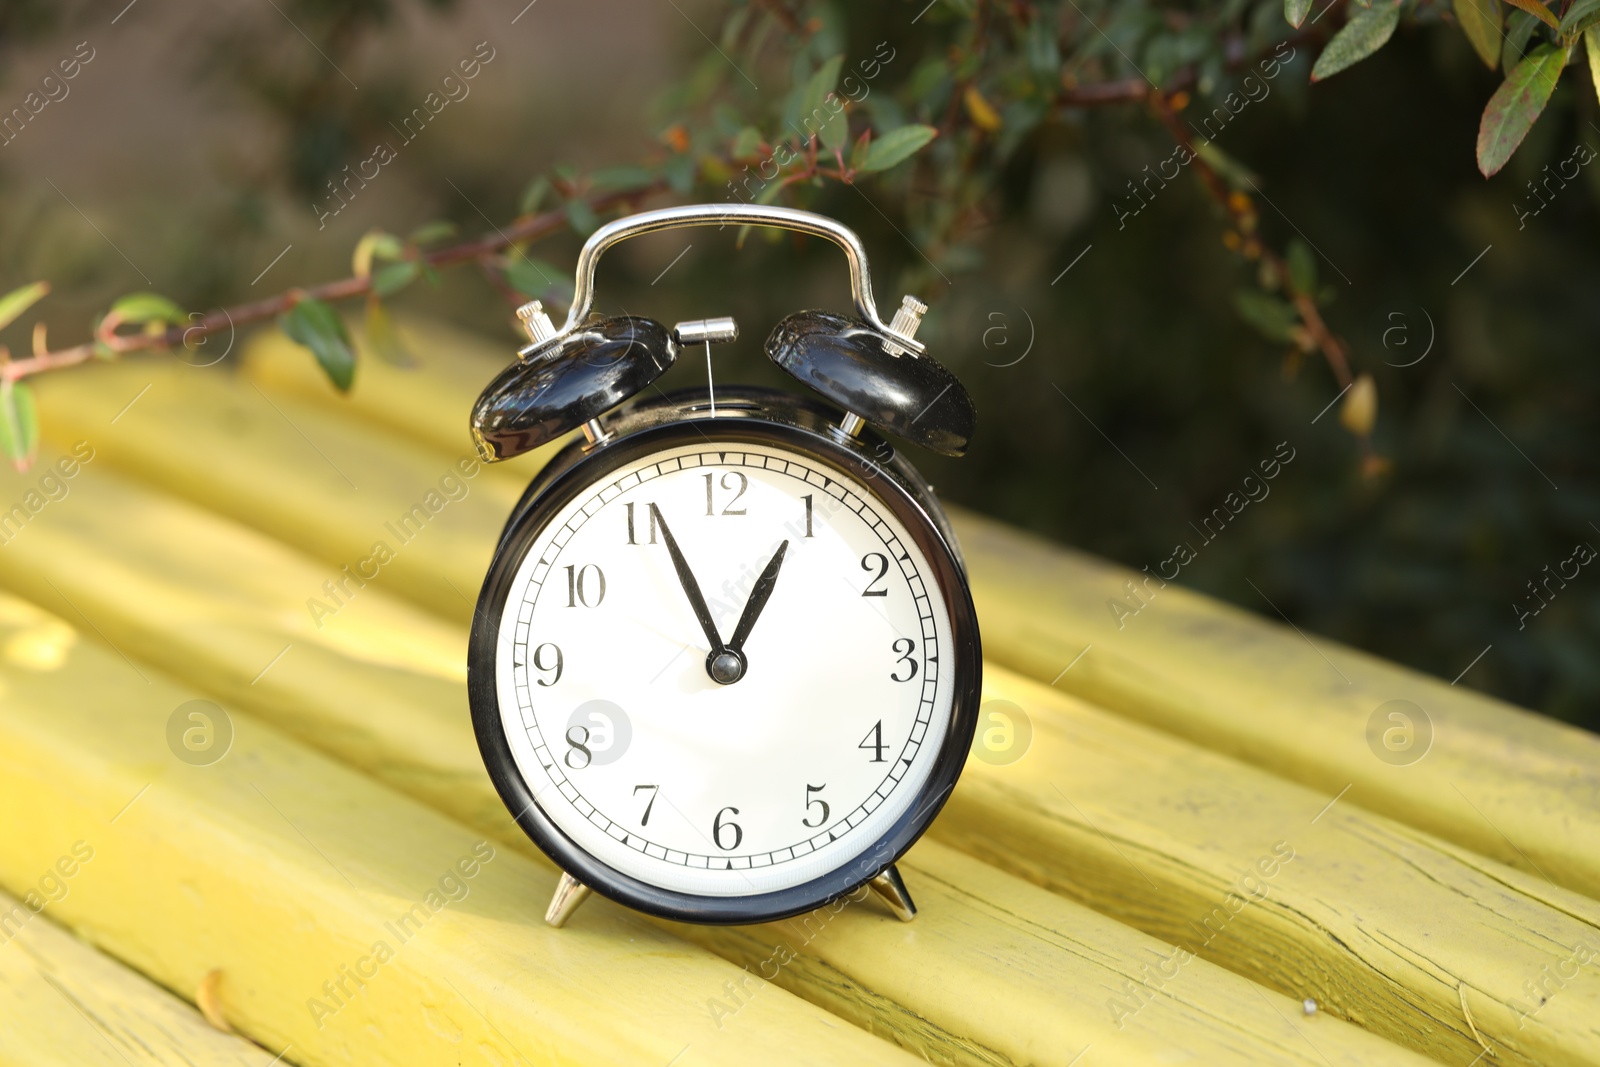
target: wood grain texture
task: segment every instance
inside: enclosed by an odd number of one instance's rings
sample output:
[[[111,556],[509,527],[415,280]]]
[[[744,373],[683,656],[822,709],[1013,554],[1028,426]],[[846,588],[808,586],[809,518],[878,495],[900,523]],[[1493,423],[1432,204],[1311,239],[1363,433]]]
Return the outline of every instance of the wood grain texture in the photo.
[[[1088,1043],[1108,1062],[1144,1063],[1160,1054],[1181,1062],[1405,1062],[1411,1054],[1331,1018],[1296,1018],[1294,1002],[1197,960],[1185,967],[1185,984],[1133,1019],[1119,1018],[1110,1000],[1123,981],[1134,982],[1171,951],[1149,938],[930,841],[908,857],[908,871],[930,875],[921,917],[902,925],[870,903],[802,922],[730,931],[678,926],[675,931],[745,965],[759,978],[780,943],[797,949],[798,961],[778,969],[774,982],[941,1063],[1067,1062]],[[30,570],[0,569],[0,581],[33,589],[52,604],[73,602],[109,641],[194,675],[232,678],[237,657],[231,613],[264,621],[285,617],[274,590],[293,589],[301,579],[290,554],[190,505],[128,485],[113,471],[83,473],[78,521],[34,532],[51,534],[15,558]],[[260,696],[245,684],[234,689],[257,710],[364,771],[409,791],[514,849],[531,854],[532,846],[510,821],[479,765],[466,767],[458,754],[473,746],[463,692],[456,692],[431,732],[406,725],[426,713],[427,693],[413,693],[408,714],[373,713],[368,692],[387,686],[393,667],[351,653],[294,693],[292,707]],[[398,644],[419,649],[438,634],[432,621],[374,589],[327,625],[356,628],[352,649]],[[727,989],[704,994],[703,1015],[733,1025],[719,1005],[735,1006],[746,979],[740,971]],[[62,561],[98,544],[100,570],[83,581]],[[115,541],[92,525],[131,512],[142,519]],[[1056,1004],[1056,1008],[1023,1025],[1012,1004]],[[536,922],[550,875],[524,904],[523,919]],[[230,559],[241,581],[185,561]],[[581,929],[590,909],[612,906],[592,900],[572,923]],[[156,576],[123,596],[135,572]],[[121,663],[126,684],[135,684],[130,665]]]
[[[922,1050],[930,1061],[976,1064],[1209,1063],[1301,1064],[1431,1062],[1334,1017],[1305,1015],[1301,1001],[1269,990],[1201,959],[1180,960],[1173,947],[926,838],[899,863],[921,911],[910,925],[888,918],[872,900],[845,908],[830,924],[825,908],[813,916],[759,927],[699,928],[685,933],[759,973],[776,950],[793,949],[796,957],[779,979],[805,984],[808,997],[875,1030],[924,1031]],[[1181,977],[1165,985],[1148,979],[1165,967]]]
[[[237,713],[227,755],[209,767],[181,763],[166,746],[168,715],[194,693],[150,670],[141,685],[120,657],[18,600],[1,598],[0,808],[18,815],[0,839],[0,882],[14,889],[34,882],[78,841],[93,849],[50,914],[163,984],[187,990],[220,968],[223,1011],[242,1030],[301,1064],[582,1063],[913,1063],[904,1052],[778,990],[746,1004],[735,1026],[716,1027],[703,1001],[743,972],[615,907],[593,907],[577,928],[558,932],[537,919],[556,879],[549,870]]]
[[[1032,725],[1031,745],[1019,762],[1001,767],[970,759],[960,787],[931,832],[941,840],[1295,997],[1310,997],[1333,1013],[1447,1063],[1468,1063],[1490,1045],[1498,1065],[1600,1064],[1600,903],[1355,806],[1344,797],[1308,789],[1095,708],[1003,669],[989,669],[984,696],[1020,708]],[[1461,1008],[1464,986],[1472,1023]]]
[[[58,927],[49,916],[51,896],[60,891],[52,881],[49,894],[35,897],[42,910],[0,891],[0,1036],[0,1066],[15,1067],[193,1067],[198,1063],[218,1067],[271,1067],[275,1057],[243,1038],[214,1029],[193,1006]]]
[[[1157,589],[1136,616],[1113,615],[1108,600],[1136,608],[1126,583],[1144,592],[1146,576],[1042,540],[968,512],[952,514],[968,562],[988,658],[1088,700],[1331,794],[1350,786],[1347,800],[1592,897],[1600,897],[1600,737],[1362,653],[1248,613],[1172,584]],[[1367,726],[1381,705],[1396,699],[1412,701],[1431,719],[1432,743],[1425,755],[1407,766],[1383,762],[1368,745]]]

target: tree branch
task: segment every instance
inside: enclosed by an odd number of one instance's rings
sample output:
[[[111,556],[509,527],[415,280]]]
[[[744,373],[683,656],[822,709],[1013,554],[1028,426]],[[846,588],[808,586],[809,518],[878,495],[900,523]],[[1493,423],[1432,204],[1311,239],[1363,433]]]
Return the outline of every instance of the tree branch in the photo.
[[[307,297],[332,302],[364,296],[372,290],[371,274],[344,278],[308,288],[296,288],[277,295],[209,313],[191,325],[171,327],[159,333],[117,334],[112,327],[93,341],[0,364],[0,376],[12,383],[32,375],[85,363],[96,357],[97,344],[115,356],[140,351],[175,347],[236,326],[273,318]],[[444,268],[472,261],[482,261],[516,243],[539,239],[558,232],[569,223],[564,209],[526,216],[479,238],[422,254],[420,260],[433,268]],[[588,205],[597,212],[637,201],[662,190],[665,183],[659,182],[588,198]]]

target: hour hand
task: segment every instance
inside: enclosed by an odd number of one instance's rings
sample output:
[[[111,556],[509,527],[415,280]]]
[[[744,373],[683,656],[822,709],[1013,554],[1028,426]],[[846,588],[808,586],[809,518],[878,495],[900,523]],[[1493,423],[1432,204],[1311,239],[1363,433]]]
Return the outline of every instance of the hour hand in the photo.
[[[789,543],[786,539],[780,545],[755,584],[727,647],[742,658],[744,644],[772,593]]]
[[[660,529],[681,585],[709,643],[711,659],[726,651],[706,602],[687,562],[657,505],[651,501],[649,508],[655,522]]]

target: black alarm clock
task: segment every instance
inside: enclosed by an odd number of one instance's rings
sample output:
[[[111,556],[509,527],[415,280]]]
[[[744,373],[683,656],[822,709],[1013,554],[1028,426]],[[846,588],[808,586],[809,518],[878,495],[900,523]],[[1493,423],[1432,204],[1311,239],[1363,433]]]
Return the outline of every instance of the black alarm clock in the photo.
[[[738,204],[675,207],[628,216],[598,229],[581,249],[570,313],[558,331],[536,301],[518,312],[532,340],[483,392],[472,412],[472,435],[486,461],[503,460],[581,430],[535,477],[504,528],[480,596],[469,642],[469,691],[475,734],[494,785],[521,828],[565,872],[545,918],[559,927],[592,890],[645,913],[699,923],[753,923],[797,915],[870,885],[903,920],[916,911],[894,864],[934,819],[960,775],[975,730],[981,682],[980,637],[964,567],[950,526],[926,481],[886,440],[894,437],[950,456],[964,453],[976,422],[967,390],[914,339],[925,306],[908,296],[889,325],[878,319],[861,242],[837,221],[799,210]],[[626,238],[673,227],[773,226],[824,237],[844,249],[850,268],[856,316],[803,310],[776,325],[765,353],[822,399],[751,387],[664,393],[653,386],[683,350],[737,339],[731,317],[665,325],[639,316],[590,317],[597,261]]]

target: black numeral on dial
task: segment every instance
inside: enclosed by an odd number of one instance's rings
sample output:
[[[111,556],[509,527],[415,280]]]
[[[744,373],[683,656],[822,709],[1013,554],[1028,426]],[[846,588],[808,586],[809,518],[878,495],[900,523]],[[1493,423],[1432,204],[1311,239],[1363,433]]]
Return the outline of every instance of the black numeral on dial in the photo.
[[[647,826],[653,805],[658,793],[658,784],[642,784],[635,786],[633,792],[636,797],[641,790],[650,790],[650,796],[643,813],[640,823],[641,827]]]
[[[876,763],[885,762],[883,754],[887,746],[882,739],[882,720],[879,720],[872,729],[858,746],[859,749],[872,751],[874,755],[869,762]]]
[[[641,543],[636,540],[635,523],[635,504],[628,501],[625,505],[627,532],[627,544],[634,545]],[[645,507],[648,514],[648,544],[657,544],[657,511],[652,503],[647,503]]]
[[[819,792],[826,788],[826,784],[816,786],[806,785],[806,809],[808,813],[808,817],[802,821],[805,826],[812,828],[822,827],[827,821],[830,813],[830,807],[828,803],[820,798],[813,798],[811,794]],[[809,814],[812,808],[820,805],[821,810],[816,817],[816,821],[812,822]]]
[[[585,768],[591,763],[593,754],[587,745],[590,735],[589,729],[581,725],[574,725],[568,729],[565,738],[570,747],[563,757],[563,761],[570,768],[576,770]]]
[[[876,573],[869,581],[862,594],[863,597],[887,597],[888,593],[887,589],[874,589],[876,585],[886,577],[889,565],[888,557],[881,553],[869,553],[860,560],[862,569],[870,572],[876,569]]]
[[[724,821],[724,817],[730,814],[739,815],[739,808],[728,806],[719,811],[713,824],[713,838],[717,846],[726,851],[732,851],[738,848],[742,841],[743,833],[742,828],[737,824],[731,821]],[[732,843],[724,843],[724,836],[726,831],[732,831]]]
[[[575,607],[579,605],[589,608],[597,607],[603,601],[606,590],[606,579],[599,565],[589,564],[580,568],[575,565],[565,566],[569,597],[568,607]]]
[[[560,680],[564,665],[564,658],[560,648],[552,643],[547,642],[536,646],[532,658],[532,663],[538,671],[551,674],[548,680],[544,678],[536,679],[536,684],[546,687],[553,686]],[[545,660],[553,657],[553,662],[547,664]],[[552,653],[548,658],[545,653],[547,649]]]
[[[913,655],[916,647],[915,641],[907,636],[894,640],[892,648],[894,652],[898,657],[897,666],[890,676],[892,680],[899,682],[908,682],[915,677],[918,667]],[[902,678],[899,673],[901,664],[908,670]]]
[[[734,494],[723,507],[720,514],[727,516],[742,516],[748,514],[745,508],[733,507],[748,489],[748,478],[744,473],[736,472],[725,472],[720,479],[721,488]],[[717,514],[714,510],[713,473],[708,472],[704,476],[706,483],[706,516]]]

